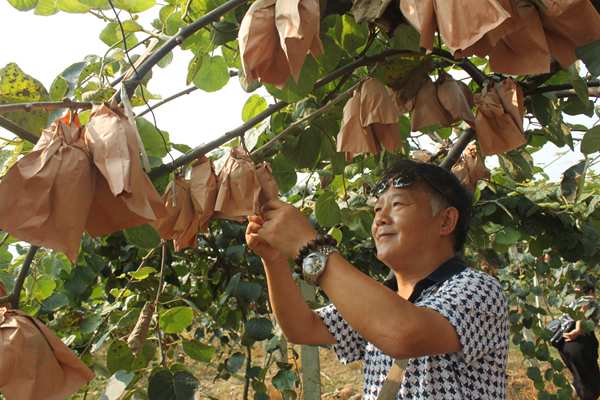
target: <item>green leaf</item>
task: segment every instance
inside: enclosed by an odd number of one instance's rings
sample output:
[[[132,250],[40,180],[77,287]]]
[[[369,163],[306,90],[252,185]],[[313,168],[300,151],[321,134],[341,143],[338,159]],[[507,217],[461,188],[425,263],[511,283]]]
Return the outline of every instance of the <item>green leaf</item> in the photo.
[[[78,62],[71,65],[59,74],[52,83],[50,90],[50,100],[59,101],[66,97],[72,97],[78,83],[79,77],[83,70],[86,66],[86,62]]]
[[[324,51],[321,55],[318,56],[317,61],[326,71],[331,71],[336,68],[339,64],[344,54],[344,50],[329,36],[323,36],[322,40]]]
[[[579,76],[575,76],[572,80],[572,84],[575,91],[577,95],[581,102],[585,104],[586,103],[590,101],[588,95],[588,87],[586,81]]]
[[[521,236],[518,231],[511,227],[503,227],[500,231],[495,233],[495,239],[496,243],[507,246],[515,244],[519,240]]]
[[[576,49],[576,54],[579,59],[581,59],[586,66],[588,70],[593,77],[600,75],[600,40],[597,40],[584,46],[580,47]]]
[[[581,152],[585,154],[590,154],[600,150],[600,126],[596,126],[588,130],[585,134],[582,140],[581,145]]]
[[[193,400],[198,386],[198,381],[193,375],[186,371],[177,371],[173,372],[162,368],[154,371],[149,380],[148,389],[148,400]]]
[[[139,13],[147,10],[151,8],[155,5],[155,0],[113,0],[114,7],[121,9],[126,10],[132,13]]]
[[[160,243],[160,237],[158,233],[154,228],[147,224],[127,229],[123,231],[126,240],[131,244],[140,248],[145,249],[151,249],[157,247]]]
[[[135,373],[122,370],[118,370],[109,379],[104,390],[104,392],[100,398],[100,400],[118,400],[125,391],[127,387],[133,380]]]
[[[420,33],[409,24],[400,24],[394,32],[394,35],[391,41],[392,47],[401,50],[411,50],[416,52],[420,51]]]
[[[89,11],[89,7],[83,4],[77,0],[56,0],[56,4],[58,9],[65,12],[70,13],[86,13]]]
[[[160,326],[162,330],[166,333],[177,333],[181,332],[191,325],[193,318],[193,311],[191,307],[183,306],[177,306],[169,309],[162,313],[160,317]]]
[[[90,316],[82,321],[80,325],[80,332],[83,334],[89,334],[95,332],[101,324],[102,322],[102,316],[98,314],[95,314]]]
[[[293,390],[295,385],[296,377],[293,371],[288,369],[284,370],[279,370],[277,374],[272,378],[272,382],[274,387],[281,391],[289,390]]]
[[[48,16],[56,14],[59,11],[56,2],[56,0],[39,0],[35,8],[34,14],[36,15],[43,16]]]
[[[233,291],[232,295],[242,300],[250,302],[258,300],[262,292],[262,288],[261,285],[255,282],[239,282],[235,290]]]
[[[36,280],[33,286],[32,291],[33,296],[36,300],[41,301],[51,296],[53,292],[56,287],[56,283],[54,279],[48,276],[43,276]]]
[[[260,341],[268,339],[273,336],[272,329],[273,331],[273,326],[272,322],[268,319],[264,318],[255,318],[247,321],[245,325],[245,334],[256,341]]]
[[[291,77],[287,82],[283,89],[281,89],[269,84],[265,85],[268,92],[279,99],[291,103],[301,100],[312,92],[315,83],[319,76],[319,70],[318,65],[314,58],[308,55],[302,68],[298,82],[295,82]]]
[[[21,11],[27,11],[35,8],[38,2],[37,0],[8,0],[8,3],[18,10]]]
[[[132,362],[134,361],[134,357],[126,342],[119,340],[114,340],[109,346],[106,357],[106,361],[108,370],[113,374],[119,370],[124,370],[129,371],[131,367]]]
[[[154,157],[161,158],[167,155],[168,151],[169,135],[167,132],[157,130],[154,124],[144,118],[136,118],[136,125],[140,135],[143,144],[147,154]]]
[[[551,120],[553,112],[552,103],[549,98],[543,95],[535,95],[531,97],[532,112],[538,120],[541,125],[545,126],[549,124]]]
[[[150,267],[146,266],[142,266],[144,267],[139,268],[135,271],[132,272],[128,272],[128,275],[137,280],[143,280],[147,278],[152,274],[156,273],[157,272],[155,268]]]
[[[244,364],[245,358],[243,354],[238,352],[237,352],[227,359],[225,364],[227,369],[230,373],[234,373],[238,371],[242,366]]]
[[[26,74],[14,63],[10,63],[0,70],[0,104],[47,101],[50,97],[44,86],[36,79]],[[33,110],[29,112],[19,112],[5,113],[4,116],[23,128],[35,134],[40,134],[42,130],[47,126],[48,120],[48,112],[43,110]]]
[[[122,41],[123,37],[122,33],[119,26],[117,22],[110,22],[101,32],[99,37],[103,42],[109,46],[113,46]],[[126,44],[128,48],[130,48],[137,44],[137,39],[133,33],[128,35],[126,31]],[[122,43],[120,43],[118,47],[122,47]]]
[[[110,5],[108,1],[109,0],[80,0],[81,3],[93,9],[98,9],[105,10],[110,9]]]
[[[321,135],[320,130],[311,127],[311,128],[301,132],[299,136],[295,137],[291,137],[284,143],[283,152],[286,157],[294,162],[298,168],[313,168],[319,159],[321,146]]]
[[[352,16],[345,14],[342,17],[341,45],[350,54],[354,54],[357,50],[365,44],[368,36],[368,28],[366,23],[357,24]]]
[[[194,85],[207,92],[213,92],[221,89],[227,84],[230,78],[226,61],[222,56],[216,56],[204,55],[202,58],[202,62],[198,71],[194,77],[193,80]]]
[[[297,179],[297,174],[293,164],[286,158],[282,154],[278,154],[272,159],[271,164],[273,175],[277,183],[281,193],[285,193],[289,191],[296,183]]]
[[[337,224],[341,221],[341,212],[339,207],[335,199],[335,195],[330,192],[326,192],[318,198],[315,207],[315,215],[319,224],[324,227],[330,227]]]
[[[246,122],[255,116],[259,114],[267,108],[267,102],[261,95],[254,94],[249,97],[243,107],[242,112],[242,121]]]
[[[186,354],[193,359],[198,361],[205,362],[209,363],[216,352],[215,348],[197,341],[193,341],[183,340],[183,349]]]

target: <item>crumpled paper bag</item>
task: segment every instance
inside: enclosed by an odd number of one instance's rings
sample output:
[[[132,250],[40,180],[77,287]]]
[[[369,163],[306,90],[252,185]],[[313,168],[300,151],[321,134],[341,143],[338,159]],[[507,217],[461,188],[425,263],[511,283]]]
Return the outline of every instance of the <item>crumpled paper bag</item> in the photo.
[[[400,9],[405,17],[421,34],[420,46],[428,50],[433,50],[434,31],[438,30],[445,44],[453,53],[459,50],[466,49],[482,38],[485,34],[498,26],[511,15],[495,0],[400,0]]]
[[[258,213],[260,208],[260,201],[259,199],[261,186],[255,171],[255,167],[251,159],[245,150],[240,147],[235,147],[231,151],[229,156],[219,174],[218,179],[218,191],[215,203],[215,210],[214,217],[233,220],[241,222],[249,215],[253,215]]]
[[[482,155],[501,154],[521,146],[527,142],[523,132],[523,116],[525,111],[523,103],[523,95],[521,87],[511,79],[506,79],[502,82],[488,84],[481,93],[475,94],[475,102],[477,109],[475,124],[475,129]]]
[[[456,122],[463,120],[472,126],[475,118],[471,110],[473,103],[471,90],[463,83],[455,80],[447,74],[442,74],[438,80],[434,83],[428,78],[419,90],[417,94],[411,116],[411,130],[416,131],[436,125],[443,127],[449,126]]]
[[[456,163],[451,170],[457,177],[462,184],[471,191],[474,191],[478,181],[482,179],[486,179],[490,177],[490,172],[486,167],[483,158],[478,153],[476,143],[470,143],[465,149]]]
[[[0,183],[0,228],[21,240],[58,251],[64,252],[72,262],[76,262],[81,239],[92,202],[94,183],[94,175],[89,152],[83,138],[82,131],[77,117],[69,114],[58,119],[42,132],[40,139],[31,152],[16,162]]]
[[[279,195],[279,189],[276,181],[272,174],[272,170],[271,166],[268,162],[264,161],[256,166],[255,170],[257,178],[259,182],[261,188],[259,196],[259,203],[262,205],[268,201],[278,199]]]
[[[199,231],[206,231],[208,223],[214,212],[215,203],[218,190],[217,179],[212,162],[204,156],[193,164],[190,171],[190,190],[195,214],[198,219]]]
[[[186,180],[181,176],[177,176],[174,180],[169,183],[162,198],[166,209],[166,215],[152,224],[159,233],[161,238],[167,240],[173,240],[176,252],[194,245],[199,226],[199,220],[196,216],[192,199],[190,187],[190,182]]]
[[[290,71],[284,50],[282,49],[275,22],[275,0],[256,0],[249,8],[241,22],[238,37],[241,58],[241,62],[245,77],[249,80],[272,84],[283,88],[290,76]]]
[[[89,121],[85,129],[85,137],[97,168],[96,188],[86,227],[87,232],[93,236],[100,236],[124,229],[152,222],[165,215],[165,209],[161,198],[143,169],[140,157],[141,148],[136,126],[124,113],[121,109],[102,104],[93,108]]]
[[[280,40],[281,47],[286,55],[287,61],[289,65],[289,69],[294,80],[298,81],[301,70],[308,51],[315,57],[323,53],[323,46],[320,40],[320,8],[318,0],[277,0],[275,4],[275,21]]]
[[[554,0],[545,0],[547,8],[541,12],[541,18],[549,48],[553,58],[556,59],[563,68],[567,68],[576,61],[577,57],[575,53],[575,49],[600,39],[600,15],[596,10],[591,2],[587,0],[566,0],[562,1]]]
[[[345,152],[348,161],[358,154],[367,153],[376,154],[383,148],[389,151],[395,151],[400,143],[398,120],[401,113],[394,96],[390,90],[377,79],[369,78],[364,81],[344,106],[341,126],[337,139],[337,151]]]
[[[88,382],[94,378],[94,374],[51,330],[38,320],[21,311],[0,307],[0,390],[8,400],[62,400],[73,394]]]

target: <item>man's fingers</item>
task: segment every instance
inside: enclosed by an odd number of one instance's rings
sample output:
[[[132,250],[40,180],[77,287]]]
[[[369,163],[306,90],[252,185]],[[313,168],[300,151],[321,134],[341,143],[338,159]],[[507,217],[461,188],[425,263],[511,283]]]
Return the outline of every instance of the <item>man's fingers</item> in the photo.
[[[255,234],[261,229],[262,225],[262,224],[257,223],[253,222],[250,222],[248,225],[246,230],[247,234]]]
[[[261,211],[263,214],[269,211],[278,209],[287,205],[289,203],[286,203],[282,201],[277,199],[272,199],[274,200],[270,200],[263,204],[262,208],[261,206]]]
[[[251,215],[247,217],[247,218],[249,222],[254,222],[262,225],[264,222],[263,218],[261,216],[257,215]]]

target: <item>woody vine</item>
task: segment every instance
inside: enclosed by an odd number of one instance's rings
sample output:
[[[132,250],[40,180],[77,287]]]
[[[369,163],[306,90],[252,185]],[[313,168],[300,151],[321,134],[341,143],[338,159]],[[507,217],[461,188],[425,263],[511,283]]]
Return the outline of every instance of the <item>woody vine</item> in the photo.
[[[513,342],[528,362],[528,375],[543,398],[569,398],[568,376],[548,346],[543,321],[559,312],[577,280],[585,273],[598,274],[600,220],[598,179],[594,169],[600,147],[600,131],[596,128],[600,56],[600,36],[572,46],[578,62],[566,64],[561,55],[551,54],[545,72],[499,72],[497,53],[459,55],[443,35],[443,20],[427,52],[427,26],[412,27],[398,2],[385,2],[385,8],[367,1],[323,3],[320,9],[320,36],[324,49],[321,55],[307,55],[296,80],[290,78],[279,84],[264,83],[268,78],[258,75],[274,102],[254,92],[242,125],[194,148],[170,143],[168,135],[143,117],[169,101],[186,101],[184,95],[196,90],[217,91],[231,78],[238,79],[243,89],[252,93],[261,85],[247,77],[236,36],[250,3],[242,0],[170,2],[160,6],[151,1],[78,1],[67,4],[10,0],[15,9],[46,15],[58,12],[91,13],[108,23],[99,37],[108,45],[108,53],[74,63],[57,77],[49,91],[12,63],[0,73],[0,126],[16,136],[2,141],[2,176],[30,149],[53,119],[66,110],[77,110],[84,121],[93,105],[121,99],[120,84],[132,101],[141,138],[153,169],[147,173],[161,195],[171,179],[204,154],[214,161],[227,156],[224,150],[241,144],[254,162],[269,161],[282,196],[312,216],[319,227],[335,234],[345,255],[364,271],[380,277],[385,269],[373,258],[368,228],[371,216],[365,194],[379,172],[397,157],[413,157],[423,146],[422,135],[439,145],[425,158],[451,169],[471,142],[481,147],[476,126],[460,121],[426,126],[411,134],[412,108],[399,112],[396,148],[346,159],[343,150],[335,147],[346,102],[365,79],[372,76],[398,92],[419,92],[410,83],[448,73],[467,84],[469,91],[479,94],[511,77],[522,91],[525,122],[522,144],[499,155],[500,166],[485,179],[473,183],[476,216],[466,255],[474,265],[483,265],[503,281],[512,300],[511,323]],[[83,237],[79,256],[73,264],[60,253],[33,245],[28,248],[18,238],[7,234],[2,242],[0,279],[11,292],[0,299],[45,321],[63,338],[72,337],[71,345],[86,363],[109,378],[117,376],[125,383],[122,396],[157,398],[164,383],[211,395],[193,373],[177,365],[177,360],[205,363],[216,360],[216,379],[243,378],[243,397],[265,398],[270,385],[290,399],[300,390],[294,362],[277,356],[282,339],[273,333],[259,260],[243,247],[242,224],[213,219],[191,248],[177,252],[171,243],[161,248],[157,233],[147,225],[97,238]],[[171,51],[178,46],[194,54],[185,89],[153,104],[147,85],[154,67],[167,67]],[[580,152],[582,161],[565,171],[561,183],[550,182],[531,156],[547,143]],[[124,345],[123,336],[134,328],[145,332],[135,351]],[[552,11],[551,2],[531,1],[532,12],[545,18]],[[134,15],[143,11],[158,14],[152,27],[141,26]],[[252,348],[263,342],[268,353],[262,365],[252,358]],[[587,115],[593,122],[576,123],[568,116]],[[175,147],[184,154],[174,159],[166,156]],[[582,0],[597,14],[598,3]],[[551,254],[551,264],[540,261],[545,253]],[[105,360],[96,358],[103,348],[107,353]],[[267,120],[264,130],[252,129]],[[524,50],[522,58],[532,57]]]

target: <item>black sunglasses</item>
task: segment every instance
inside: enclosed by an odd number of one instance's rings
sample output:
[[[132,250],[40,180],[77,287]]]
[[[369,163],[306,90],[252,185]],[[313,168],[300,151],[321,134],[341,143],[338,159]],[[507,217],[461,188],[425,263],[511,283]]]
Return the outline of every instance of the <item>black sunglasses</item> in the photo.
[[[452,196],[448,193],[444,193],[431,179],[424,174],[419,174],[415,169],[406,169],[401,172],[389,178],[385,178],[376,184],[371,191],[371,196],[378,198],[390,188],[390,186],[397,189],[406,188],[414,184],[420,180],[424,181],[429,187],[440,195],[448,204],[453,205]]]

